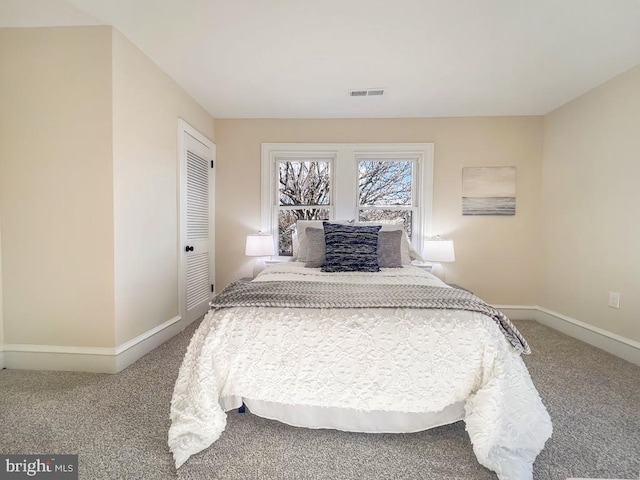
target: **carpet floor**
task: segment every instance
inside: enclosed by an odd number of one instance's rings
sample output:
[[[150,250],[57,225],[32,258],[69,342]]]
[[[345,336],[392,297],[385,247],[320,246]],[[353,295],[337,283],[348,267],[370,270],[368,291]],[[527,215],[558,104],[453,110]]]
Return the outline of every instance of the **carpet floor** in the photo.
[[[80,479],[310,479],[439,479],[496,479],[495,475],[477,463],[462,422],[414,434],[364,434],[296,428],[246,413],[229,412],[227,428],[219,440],[206,450],[194,456],[176,473],[166,441],[172,390],[182,358],[194,329],[194,325],[117,375],[9,370],[0,371],[0,454],[79,454]],[[554,433],[534,465],[534,479],[557,480],[573,477],[638,479],[640,474],[640,368],[535,322],[515,322],[530,344],[534,353],[524,358],[554,424]]]

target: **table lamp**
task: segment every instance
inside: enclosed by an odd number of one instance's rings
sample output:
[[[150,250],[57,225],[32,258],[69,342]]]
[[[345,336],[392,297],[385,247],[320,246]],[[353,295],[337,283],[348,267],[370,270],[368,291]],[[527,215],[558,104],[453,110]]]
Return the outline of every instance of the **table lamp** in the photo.
[[[444,281],[444,272],[441,263],[444,262],[454,262],[455,258],[454,245],[452,240],[445,240],[438,236],[434,239],[424,241],[423,252],[423,257],[425,261],[432,262],[432,266],[431,273]]]
[[[256,257],[253,270],[253,275],[254,277],[265,268],[265,258],[275,254],[274,244],[272,235],[268,234],[259,233],[257,234],[248,234],[246,240],[246,244],[245,255],[248,256]]]

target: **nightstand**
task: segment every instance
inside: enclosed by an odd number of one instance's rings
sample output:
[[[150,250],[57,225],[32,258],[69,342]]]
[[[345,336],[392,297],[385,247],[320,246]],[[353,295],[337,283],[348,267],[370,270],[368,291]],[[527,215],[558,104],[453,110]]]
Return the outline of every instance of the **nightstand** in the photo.
[[[430,263],[426,263],[412,262],[411,265],[419,268],[428,272],[431,272],[433,265]]]
[[[265,260],[265,265],[269,266],[270,265],[276,265],[284,263],[287,263],[291,261],[292,257],[281,257],[275,256]]]

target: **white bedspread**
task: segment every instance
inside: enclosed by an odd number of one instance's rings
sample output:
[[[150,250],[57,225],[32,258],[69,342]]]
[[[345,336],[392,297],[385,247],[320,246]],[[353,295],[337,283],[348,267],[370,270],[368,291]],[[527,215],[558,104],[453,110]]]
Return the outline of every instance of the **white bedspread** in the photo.
[[[465,401],[465,423],[478,461],[498,474],[501,480],[531,479],[533,461],[551,434],[551,422],[521,358],[511,347],[492,320],[478,313],[453,310],[387,309],[338,309],[250,308],[244,307],[209,312],[194,335],[179,372],[172,401],[169,444],[178,468],[192,455],[206,448],[219,438],[226,425],[226,416],[219,403],[220,398],[238,396],[284,404],[347,408],[369,411],[437,412],[458,401]],[[380,275],[364,275],[370,282],[440,282],[435,277],[416,268],[385,269]],[[302,269],[294,264],[269,268],[255,280],[262,281],[292,279],[327,280],[317,269]],[[363,281],[362,274],[330,275],[333,281]]]

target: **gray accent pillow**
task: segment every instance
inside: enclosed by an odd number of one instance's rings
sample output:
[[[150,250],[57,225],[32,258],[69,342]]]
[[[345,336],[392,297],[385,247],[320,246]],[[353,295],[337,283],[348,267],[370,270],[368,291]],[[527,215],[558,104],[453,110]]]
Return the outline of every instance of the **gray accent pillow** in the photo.
[[[342,225],[324,222],[325,246],[325,261],[322,268],[322,272],[348,272],[352,271],[367,272],[380,272],[377,256],[378,232],[382,226],[364,226]]]
[[[380,267],[400,268],[403,264],[402,259],[402,238],[404,233],[403,230],[382,231],[382,229],[378,235],[377,255],[378,259],[378,263]]]
[[[322,228],[318,228],[306,227],[307,251],[307,260],[305,264],[306,267],[317,268],[322,267],[325,261],[325,244],[324,231]]]
[[[418,253],[413,250],[408,237],[404,228],[404,223],[391,223],[369,222],[359,222],[355,225],[382,225],[381,231],[391,231],[400,230],[406,233],[402,238],[401,252],[402,258],[402,264],[410,264],[412,259],[412,252],[416,254]]]

